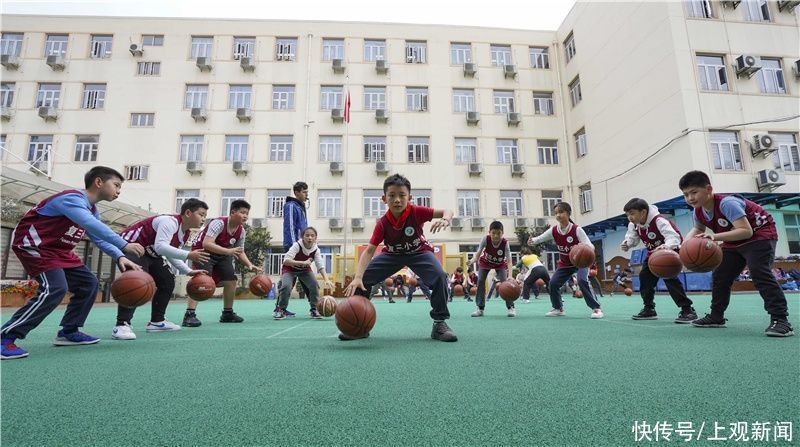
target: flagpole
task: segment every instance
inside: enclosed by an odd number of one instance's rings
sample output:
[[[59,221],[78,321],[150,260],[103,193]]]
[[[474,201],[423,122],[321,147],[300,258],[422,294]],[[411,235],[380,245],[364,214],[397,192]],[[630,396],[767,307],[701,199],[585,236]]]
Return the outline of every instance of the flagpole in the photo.
[[[348,179],[349,167],[347,163],[349,147],[349,133],[350,109],[349,74],[346,74],[346,95],[344,99],[345,131],[344,147],[342,154],[342,158],[344,170],[344,183],[342,205],[343,209],[342,213],[343,217],[344,245],[343,249],[344,261],[344,273],[342,279],[342,284],[345,284],[345,279],[348,272],[348,259],[347,252],[349,245],[349,237],[347,219],[348,211],[347,204],[348,206],[349,186]]]

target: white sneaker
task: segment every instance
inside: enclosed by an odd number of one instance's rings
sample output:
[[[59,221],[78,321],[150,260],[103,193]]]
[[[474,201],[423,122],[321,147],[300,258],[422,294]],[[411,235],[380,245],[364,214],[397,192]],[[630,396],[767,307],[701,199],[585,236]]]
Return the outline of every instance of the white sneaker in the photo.
[[[481,308],[476,308],[476,309],[471,315],[471,317],[480,317],[484,316],[484,310],[480,309]]]
[[[507,309],[507,316],[510,317],[515,317],[516,315],[516,311],[514,307]]]
[[[523,298],[522,303],[526,304],[530,303],[530,300],[528,299],[524,299]]]
[[[149,322],[146,328],[146,332],[177,331],[181,329],[181,327],[167,320],[157,323]]]
[[[604,315],[603,311],[599,308],[595,309],[594,308],[590,316],[591,319],[600,319],[604,317]]]
[[[112,338],[118,340],[136,340],[136,334],[132,330],[129,324],[127,323],[123,325],[115,326],[112,331]]]
[[[563,310],[563,309],[553,309],[545,315],[549,317],[564,316],[565,314]]]

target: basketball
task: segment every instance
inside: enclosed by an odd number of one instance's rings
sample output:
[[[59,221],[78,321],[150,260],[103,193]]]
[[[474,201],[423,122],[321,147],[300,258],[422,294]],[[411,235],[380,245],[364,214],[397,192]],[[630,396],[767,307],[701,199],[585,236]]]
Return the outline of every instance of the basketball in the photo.
[[[258,274],[250,281],[249,285],[249,289],[254,295],[259,296],[264,296],[268,295],[272,287],[272,282],[271,278],[264,274]]]
[[[151,300],[155,294],[156,288],[155,283],[151,275],[144,271],[128,270],[119,275],[113,282],[111,286],[111,294],[116,302],[120,305],[124,307],[134,308],[145,304]]]
[[[337,303],[334,297],[328,295],[324,295],[316,304],[317,309],[321,315],[325,317],[329,317],[334,315],[336,311]]]
[[[577,290],[575,293],[575,298],[583,298],[583,294],[581,290]]]
[[[369,333],[376,321],[376,313],[373,304],[366,298],[357,295],[346,299],[341,302],[336,306],[335,319],[338,329],[344,334],[351,337],[362,337]]]
[[[679,254],[673,250],[665,249],[656,250],[649,254],[648,261],[649,270],[655,275],[660,278],[675,278],[682,270],[683,266]]]
[[[475,295],[477,292],[477,287],[474,286],[470,288],[470,293],[471,295]]]
[[[633,290],[630,288],[626,288],[624,291],[625,295],[630,296],[633,294]]]
[[[539,278],[540,279],[537,279],[535,283],[537,286],[541,288],[542,287],[545,285],[545,281],[543,279]]]
[[[412,276],[406,279],[406,285],[410,287],[414,287],[417,286],[418,282],[416,278]]]
[[[584,244],[578,244],[573,246],[569,253],[570,262],[575,266],[579,268],[585,268],[591,266],[595,260],[594,248]]]
[[[694,237],[684,241],[680,250],[680,259],[685,267],[690,270],[696,272],[708,272],[712,271],[722,263],[722,251],[716,242],[706,238]]]
[[[516,300],[520,296],[521,292],[520,286],[514,281],[510,280],[506,280],[498,285],[498,289],[501,297],[508,302],[512,302]]]
[[[387,287],[393,287],[394,283],[393,279],[391,278],[387,278],[386,280],[385,278],[384,285]]]
[[[453,295],[456,296],[463,296],[464,294],[464,289],[462,285],[455,285],[453,289]]]
[[[215,282],[211,276],[204,274],[199,274],[192,277],[187,284],[186,289],[187,295],[194,300],[199,301],[203,301],[213,296],[216,290],[216,286]]]

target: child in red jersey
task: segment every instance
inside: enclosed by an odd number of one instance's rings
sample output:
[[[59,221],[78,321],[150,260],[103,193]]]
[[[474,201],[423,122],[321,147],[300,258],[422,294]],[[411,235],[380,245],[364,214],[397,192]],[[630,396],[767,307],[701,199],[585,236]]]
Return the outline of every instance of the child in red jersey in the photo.
[[[511,268],[511,256],[509,242],[503,237],[504,231],[502,223],[494,220],[489,227],[489,234],[482,238],[478,250],[467,265],[478,265],[478,275],[476,301],[477,308],[470,316],[475,317],[483,317],[485,308],[485,287],[486,279],[490,271],[494,269],[497,280],[501,282],[508,279]],[[516,316],[516,311],[513,303],[506,302],[507,316],[512,317]]]

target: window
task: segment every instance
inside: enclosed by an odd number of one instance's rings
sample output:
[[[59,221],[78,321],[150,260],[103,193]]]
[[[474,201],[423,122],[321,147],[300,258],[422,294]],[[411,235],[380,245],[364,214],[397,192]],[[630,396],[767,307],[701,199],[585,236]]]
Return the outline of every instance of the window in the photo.
[[[493,92],[494,102],[494,109],[495,113],[502,113],[500,114],[510,113],[515,111],[514,100],[514,91],[504,91],[496,90]]]
[[[566,60],[567,63],[575,56],[576,52],[575,40],[573,35],[574,34],[570,33],[564,42],[563,41]]]
[[[553,100],[552,93],[533,93],[534,113],[540,115],[553,115],[554,113]]]
[[[413,196],[412,201],[414,205],[419,206],[431,207],[431,189],[417,189],[415,188]]]
[[[709,0],[685,0],[689,17],[702,18],[712,18],[712,12],[710,2]]]
[[[293,137],[290,135],[272,135],[270,143],[270,161],[291,161],[292,157]]]
[[[45,51],[45,57],[50,55],[65,56],[68,48],[68,35],[62,35],[48,34],[47,37]]]
[[[467,43],[451,43],[450,51],[451,57],[451,64],[456,65],[460,65],[472,62],[471,44]]]
[[[137,74],[141,76],[153,76],[160,75],[160,62],[139,62],[137,65]]]
[[[99,136],[95,135],[86,135],[84,136],[78,136],[76,140],[74,161],[81,162],[96,161],[99,144]]]
[[[550,69],[549,62],[549,51],[547,47],[530,47],[529,49],[531,68]]]
[[[522,216],[522,191],[504,191],[500,190],[500,195],[501,215],[509,217]]]
[[[774,141],[778,148],[773,157],[774,161],[775,167],[787,171],[800,172],[800,151],[798,151],[797,134],[787,133],[773,133]]]
[[[320,106],[322,110],[342,109],[343,89],[341,86],[321,86],[321,104]]]
[[[164,42],[164,38],[163,35],[142,35],[142,46],[163,46]]]
[[[180,161],[202,161],[203,143],[203,136],[197,135],[181,135],[180,152]]]
[[[342,136],[320,136],[319,148],[320,152],[320,162],[338,162],[342,160],[341,154],[342,144]]]
[[[249,137],[246,135],[227,135],[225,141],[225,161],[247,161],[248,157],[248,143]]]
[[[319,213],[319,217],[324,218],[331,218],[340,217],[341,213],[341,190],[319,190],[318,193]]]
[[[719,131],[710,131],[710,138],[711,150],[715,169],[738,171],[742,171],[743,167],[737,132]]]
[[[789,252],[792,254],[800,254],[800,214],[794,213],[784,213],[784,223],[786,231],[789,248]]]
[[[743,0],[742,3],[745,19],[749,21],[769,21],[770,19],[768,4],[767,0]]]
[[[5,83],[0,83],[0,105],[3,108],[9,108],[13,106],[15,89],[15,83],[7,83],[3,82]]]
[[[456,163],[462,164],[473,163],[477,163],[477,143],[475,138],[456,138],[455,143]]]
[[[19,33],[2,33],[0,41],[0,54],[5,55],[15,56],[19,56],[21,52],[21,48],[23,40],[23,34]]]
[[[518,163],[518,148],[516,139],[497,139],[496,142],[497,158],[497,162],[501,164],[513,164]]]
[[[37,96],[36,107],[51,107],[58,108],[60,99],[60,88],[61,84],[46,84],[44,83],[39,85]]]
[[[322,54],[323,61],[330,61],[334,59],[344,60],[344,39],[323,39],[322,43],[323,55]]]
[[[409,163],[430,163],[429,148],[429,137],[408,137],[407,141],[408,157]]]
[[[227,213],[230,209],[231,203],[236,200],[245,200],[245,189],[222,189],[221,193],[221,203],[220,208],[221,212]]]
[[[406,88],[407,111],[428,111],[428,87],[415,88],[410,87]]]
[[[581,213],[585,213],[589,212],[593,210],[592,197],[591,185],[592,184],[588,183],[579,187],[580,207]]]
[[[383,193],[382,189],[363,190],[363,201],[364,217],[381,217],[388,209],[387,205],[381,200]]]
[[[552,190],[542,190],[541,193],[542,198],[543,216],[554,216],[555,214],[553,210],[554,206],[562,201],[562,191]]]
[[[27,161],[39,169],[45,171],[50,157],[50,152],[52,149],[53,139],[53,135],[31,135],[30,137],[27,157]]]
[[[386,109],[386,87],[364,87],[364,110],[369,110]]]
[[[580,101],[582,100],[582,96],[579,77],[576,77],[569,85],[571,103],[573,107],[577,106]]]
[[[111,58],[113,38],[114,37],[106,35],[92,35],[91,39],[90,58],[97,59]]]
[[[144,181],[148,180],[149,166],[145,165],[132,165],[130,166],[125,166],[125,174],[126,180],[131,181]]]
[[[470,89],[453,89],[453,112],[471,112],[475,111],[475,97],[474,90]]]
[[[294,109],[295,91],[295,85],[273,85],[272,108],[276,110],[290,110]]]
[[[480,210],[480,199],[478,190],[457,190],[458,216],[467,217],[476,217],[481,215]]]
[[[783,94],[787,93],[780,59],[766,58],[761,58],[762,69],[757,72],[758,76],[757,75],[760,91],[763,93],[774,93]]]
[[[279,61],[294,61],[296,57],[297,42],[297,38],[278,38],[276,42],[276,59]]]
[[[184,107],[187,109],[198,108],[205,109],[208,95],[208,85],[187,85],[185,97],[185,102]]]
[[[104,109],[104,104],[106,92],[106,84],[84,84],[84,93],[81,107],[84,109]]]
[[[422,64],[426,63],[427,59],[427,46],[426,42],[422,41],[406,41],[406,62],[414,64]]]
[[[365,162],[386,162],[386,137],[383,136],[369,137],[364,136],[364,152]]]
[[[364,40],[364,60],[367,61],[385,60],[385,40]]]
[[[240,108],[249,109],[251,105],[252,87],[251,85],[231,85],[229,91],[229,95],[228,108],[232,110]]]
[[[255,43],[256,42],[254,37],[234,37],[233,54],[233,59],[238,60],[242,57],[252,58],[254,53]]]
[[[722,56],[701,55],[697,55],[697,62],[698,74],[702,90],[728,91],[726,67]]]
[[[3,159],[5,155],[6,149],[6,143],[7,137],[5,134],[1,134],[3,135],[0,135],[0,159]]]
[[[336,246],[318,246],[320,251],[320,255],[324,263],[325,267],[325,271],[329,273],[332,272],[332,267],[333,263],[334,255],[340,253],[340,247]]]
[[[193,198],[198,199],[200,198],[199,189],[194,189],[184,190],[178,189],[180,190],[176,190],[176,203],[175,212],[180,213],[182,205],[189,199]]]
[[[576,145],[577,156],[580,157],[585,156],[588,152],[588,148],[585,130],[584,127],[574,134]]]
[[[203,36],[192,36],[191,47],[191,58],[195,59],[199,57],[211,57],[213,48],[213,37]]]
[[[494,45],[494,44],[490,46],[491,58],[491,62],[493,66],[501,66],[514,64],[513,63],[511,51],[511,47],[506,45]]]
[[[152,127],[154,124],[154,113],[131,113],[131,127]]]
[[[274,217],[283,218],[283,209],[285,204],[286,198],[290,193],[290,190],[269,190],[267,198],[267,217]]]
[[[539,164],[554,165],[559,163],[558,153],[557,140],[537,140],[537,148],[538,154]]]

